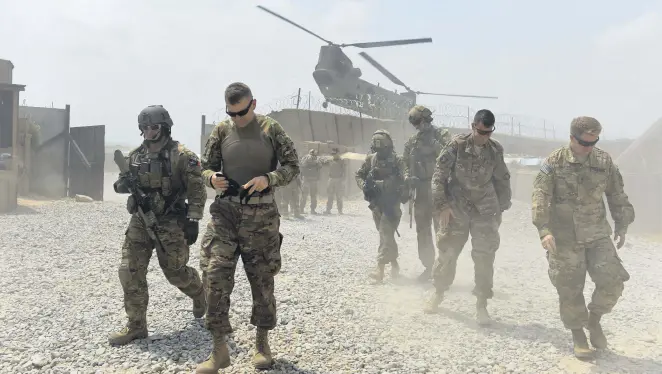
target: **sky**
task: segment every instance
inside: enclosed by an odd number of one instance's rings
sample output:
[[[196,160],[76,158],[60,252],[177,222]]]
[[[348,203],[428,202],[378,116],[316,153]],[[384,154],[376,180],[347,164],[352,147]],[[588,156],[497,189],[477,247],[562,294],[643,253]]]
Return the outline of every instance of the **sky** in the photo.
[[[556,2],[492,0],[454,1],[336,0],[332,1],[288,0],[241,1],[213,0],[178,1],[172,0],[0,0],[0,57],[14,63],[14,83],[27,85],[20,98],[29,106],[71,106],[71,126],[106,125],[106,141],[111,144],[140,144],[136,115],[149,104],[163,104],[174,119],[173,136],[199,153],[200,117],[204,113],[210,121],[224,119],[223,91],[230,82],[242,81],[250,85],[257,100],[258,112],[266,113],[287,103],[299,89],[321,98],[312,76],[321,41],[255,7],[260,4],[337,43],[431,37],[434,43],[366,49],[370,55],[415,90],[449,93],[499,96],[498,100],[419,96],[418,102],[433,107],[436,112],[467,105],[531,118],[555,125],[558,137],[566,137],[571,119],[584,114],[598,118],[604,126],[603,139],[636,138],[661,116],[659,109],[662,87],[662,1],[560,0]],[[401,91],[359,56],[360,48],[343,49],[367,81]]]

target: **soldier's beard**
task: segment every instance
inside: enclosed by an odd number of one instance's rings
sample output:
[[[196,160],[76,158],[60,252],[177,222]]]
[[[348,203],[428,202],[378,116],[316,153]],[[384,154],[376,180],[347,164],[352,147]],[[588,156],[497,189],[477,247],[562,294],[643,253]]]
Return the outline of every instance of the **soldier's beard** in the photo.
[[[147,134],[143,134],[144,140],[146,144],[154,144],[162,140],[163,136],[163,131],[161,130],[159,130],[153,137],[149,138],[147,138]]]

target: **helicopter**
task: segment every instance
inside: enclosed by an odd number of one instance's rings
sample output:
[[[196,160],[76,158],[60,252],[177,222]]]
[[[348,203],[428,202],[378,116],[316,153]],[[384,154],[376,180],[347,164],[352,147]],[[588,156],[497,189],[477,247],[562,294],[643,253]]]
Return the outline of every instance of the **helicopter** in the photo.
[[[321,46],[317,64],[312,75],[325,100],[322,106],[327,109],[328,103],[360,113],[374,118],[400,120],[406,117],[408,112],[416,103],[416,98],[419,94],[477,98],[485,98],[494,99],[498,97],[467,95],[439,94],[412,90],[368,55],[364,52],[358,53],[379,71],[397,85],[404,87],[408,91],[400,93],[386,89],[361,79],[362,73],[360,69],[354,66],[349,57],[341,49],[345,47],[368,48],[425,43],[432,43],[432,38],[424,38],[344,44],[337,44],[322,37],[294,22],[258,4],[260,9],[324,41],[327,45]]]

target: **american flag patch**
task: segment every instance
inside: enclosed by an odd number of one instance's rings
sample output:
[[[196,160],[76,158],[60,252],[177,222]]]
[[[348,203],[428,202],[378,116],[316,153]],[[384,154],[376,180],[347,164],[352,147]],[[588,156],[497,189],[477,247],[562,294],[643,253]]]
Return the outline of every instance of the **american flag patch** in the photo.
[[[546,162],[543,162],[540,168],[540,171],[546,174],[550,174],[553,170],[553,168],[550,164],[545,161]]]
[[[190,157],[188,162],[189,166],[193,167],[201,165],[200,164],[199,159],[196,157]]]

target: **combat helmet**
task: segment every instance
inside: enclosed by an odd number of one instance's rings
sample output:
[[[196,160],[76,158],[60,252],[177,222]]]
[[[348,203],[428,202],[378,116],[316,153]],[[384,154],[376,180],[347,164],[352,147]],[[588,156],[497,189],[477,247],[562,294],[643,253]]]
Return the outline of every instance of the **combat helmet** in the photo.
[[[432,118],[432,111],[428,108],[424,106],[420,105],[415,105],[409,112],[409,121],[412,125],[416,126],[422,123],[432,123],[433,119]]]
[[[381,152],[383,153],[387,152],[391,152],[394,148],[393,140],[390,134],[387,130],[383,129],[378,129],[380,130],[375,131],[372,136],[370,148],[373,153],[377,152]]]
[[[145,125],[160,124],[165,127],[169,130],[174,124],[170,116],[168,111],[161,105],[150,105],[141,111],[138,116],[138,126]]]

